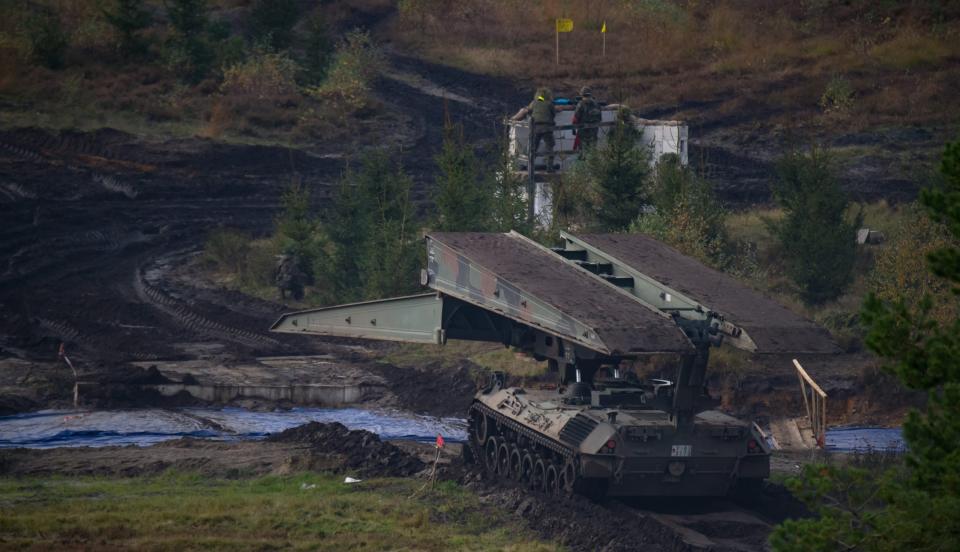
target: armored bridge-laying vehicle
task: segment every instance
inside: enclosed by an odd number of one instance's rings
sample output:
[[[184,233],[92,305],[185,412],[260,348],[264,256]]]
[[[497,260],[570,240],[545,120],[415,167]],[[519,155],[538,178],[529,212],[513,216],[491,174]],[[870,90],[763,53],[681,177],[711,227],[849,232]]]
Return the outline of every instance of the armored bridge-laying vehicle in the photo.
[[[514,233],[433,233],[426,236],[427,264],[420,282],[432,289],[430,293],[285,314],[273,325],[273,331],[442,344],[451,339],[499,342],[546,361],[560,376],[556,390],[510,388],[503,373],[495,373],[487,387],[478,392],[468,414],[469,450],[491,473],[546,492],[620,496],[715,496],[759,483],[769,475],[769,447],[759,427],[716,410],[703,410],[705,374],[710,347],[726,343],[756,353],[837,353],[829,333],[763,295],[647,236],[632,234],[561,235],[565,246],[551,249]],[[645,356],[666,354],[676,361],[675,378],[640,381],[624,365]]]

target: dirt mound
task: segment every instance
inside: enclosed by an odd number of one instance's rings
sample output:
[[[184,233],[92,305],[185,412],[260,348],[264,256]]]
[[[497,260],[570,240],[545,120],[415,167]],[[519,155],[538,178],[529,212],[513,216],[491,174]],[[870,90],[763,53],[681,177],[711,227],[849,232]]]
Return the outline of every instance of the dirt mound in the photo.
[[[383,442],[376,434],[363,430],[351,430],[339,423],[327,423],[311,422],[270,436],[266,439],[271,442],[299,443],[308,444],[318,452],[344,456],[343,468],[356,472],[365,476],[408,476],[423,470],[425,466],[420,460],[392,444]]]
[[[427,363],[420,368],[404,367],[381,363],[370,364],[371,371],[385,379],[391,392],[396,396],[396,406],[405,410],[437,416],[463,416],[469,408],[477,389],[471,369],[472,363],[464,359],[462,366],[452,369],[439,362]]]

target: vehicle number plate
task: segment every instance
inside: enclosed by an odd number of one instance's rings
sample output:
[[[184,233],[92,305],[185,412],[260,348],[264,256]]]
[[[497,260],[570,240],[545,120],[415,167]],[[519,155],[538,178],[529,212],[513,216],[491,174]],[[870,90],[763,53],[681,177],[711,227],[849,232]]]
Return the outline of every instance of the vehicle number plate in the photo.
[[[691,456],[692,452],[692,445],[673,445],[671,448],[671,457],[687,457]]]

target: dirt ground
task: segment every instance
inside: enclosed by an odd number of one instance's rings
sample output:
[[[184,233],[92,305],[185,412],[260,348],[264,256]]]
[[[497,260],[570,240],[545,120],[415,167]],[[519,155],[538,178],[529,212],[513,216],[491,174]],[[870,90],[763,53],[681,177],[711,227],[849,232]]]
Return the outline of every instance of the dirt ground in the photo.
[[[61,342],[84,379],[100,386],[164,382],[150,367],[156,363],[197,361],[197,373],[267,357],[299,355],[330,355],[342,366],[365,361],[351,342],[269,334],[266,329],[289,307],[249,297],[175,272],[200,251],[209,231],[228,226],[258,237],[271,230],[281,194],[294,177],[309,185],[316,209],[324,209],[353,150],[349,144],[305,144],[305,149],[227,144],[200,138],[159,141],[111,130],[52,133],[36,128],[0,129],[0,275],[0,362],[6,363],[0,383],[0,412],[7,413],[65,404],[72,398],[72,378],[56,357]],[[494,143],[493,123],[517,105],[519,92],[508,83],[431,65],[391,53],[391,72],[377,83],[377,96],[409,123],[381,141],[402,148],[404,169],[415,178],[414,201],[424,207],[435,170],[433,157],[441,145],[444,115],[463,123],[467,138],[481,145]],[[402,369],[382,371],[386,381],[400,381]],[[463,404],[427,406],[442,413],[452,412]],[[462,101],[443,102],[445,92]],[[117,396],[111,404],[121,404],[127,399]],[[130,401],[149,399],[138,395]]]

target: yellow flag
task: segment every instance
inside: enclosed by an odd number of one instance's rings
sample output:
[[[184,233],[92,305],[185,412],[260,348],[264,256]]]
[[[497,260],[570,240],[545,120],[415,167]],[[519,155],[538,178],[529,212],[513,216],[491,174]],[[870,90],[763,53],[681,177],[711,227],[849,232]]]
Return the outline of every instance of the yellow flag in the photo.
[[[563,33],[572,32],[574,28],[574,23],[572,19],[562,18],[556,19],[556,31],[559,33]]]
[[[604,21],[602,25],[601,32],[602,33],[606,33],[607,31],[607,29],[605,21]]]

